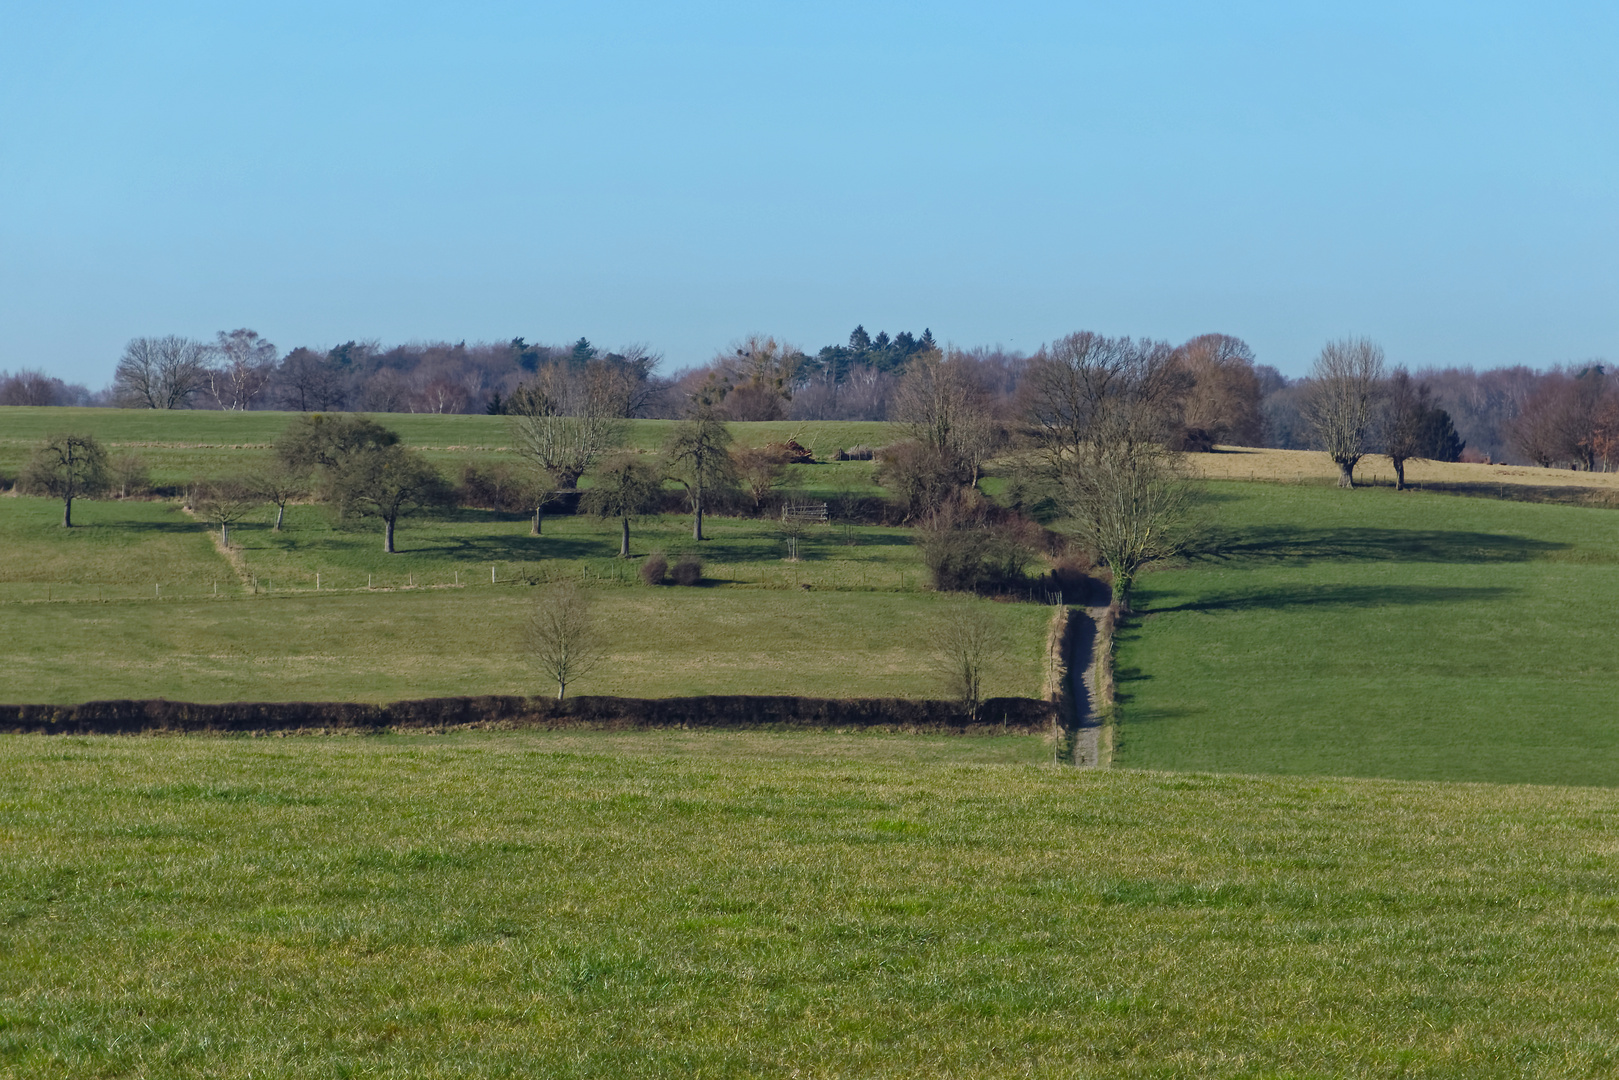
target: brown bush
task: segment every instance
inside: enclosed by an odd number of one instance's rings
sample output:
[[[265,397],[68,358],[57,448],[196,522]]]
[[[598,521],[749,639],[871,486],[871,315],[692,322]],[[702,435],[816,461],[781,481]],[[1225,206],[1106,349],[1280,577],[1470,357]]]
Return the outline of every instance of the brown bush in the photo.
[[[668,562],[666,556],[661,553],[653,553],[644,560],[639,569],[640,578],[647,584],[655,586],[663,584],[668,571]]]
[[[671,574],[676,584],[683,586],[696,586],[702,579],[702,564],[697,558],[690,556],[685,556],[675,563],[672,569]]]

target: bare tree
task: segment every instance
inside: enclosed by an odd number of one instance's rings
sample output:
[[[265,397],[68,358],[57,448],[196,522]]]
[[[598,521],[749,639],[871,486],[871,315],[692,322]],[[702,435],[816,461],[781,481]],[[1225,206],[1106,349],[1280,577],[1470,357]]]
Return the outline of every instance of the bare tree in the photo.
[[[108,462],[106,452],[93,435],[70,433],[51,434],[35,451],[20,477],[20,488],[29,492],[46,494],[62,499],[64,506],[63,527],[72,528],[71,511],[74,498],[92,496],[105,490],[108,485]]]
[[[983,603],[963,603],[950,606],[939,619],[934,628],[934,668],[950,695],[965,706],[972,721],[976,721],[984,698],[983,689],[987,670],[1004,655],[1005,645],[1000,628],[988,605]]]
[[[586,511],[602,519],[618,518],[621,525],[620,557],[630,558],[630,520],[656,509],[663,490],[661,474],[637,454],[625,452],[606,458],[593,473],[593,484],[585,493],[582,503]]]
[[[150,485],[150,473],[145,460],[135,453],[125,453],[112,460],[110,472],[111,485],[117,488],[119,498],[127,498],[132,495],[144,492]]]
[[[732,487],[735,482],[734,463],[729,453],[732,437],[725,424],[710,409],[702,409],[692,417],[675,425],[664,448],[663,455],[669,474],[686,488],[694,512],[693,539],[703,541],[703,519],[707,503],[711,497]]]
[[[267,386],[276,369],[277,351],[274,345],[250,329],[243,328],[228,332],[219,332],[213,351],[218,361],[209,371],[209,391],[220,409],[246,410]]]
[[[1181,406],[1185,449],[1207,449],[1218,443],[1257,447],[1263,440],[1260,385],[1251,348],[1240,339],[1224,334],[1206,334],[1192,339],[1178,349],[1178,361],[1190,377],[1191,384]]]
[[[261,500],[275,505],[276,509],[273,531],[282,531],[286,506],[292,501],[309,493],[309,477],[306,469],[293,467],[279,457],[246,478],[246,482]]]
[[[1396,490],[1405,490],[1404,467],[1407,460],[1457,461],[1465,444],[1456,434],[1449,413],[1433,404],[1430,387],[1424,382],[1418,382],[1402,367],[1396,367],[1389,378],[1382,393],[1381,421],[1384,451],[1390,457],[1396,476]]]
[[[731,451],[736,475],[754,502],[755,510],[762,508],[765,499],[782,483],[788,461],[787,453],[779,446],[738,447]]]
[[[275,382],[282,407],[301,412],[342,408],[345,396],[344,379],[328,361],[327,357],[308,348],[300,347],[289,353],[275,373]]]
[[[1380,346],[1366,338],[1344,338],[1327,344],[1316,359],[1312,371],[1312,387],[1306,402],[1306,415],[1318,442],[1340,469],[1339,487],[1353,488],[1353,468],[1367,452],[1373,426],[1375,401],[1384,372],[1384,353]]]
[[[540,479],[532,529],[534,535],[541,532],[541,513],[553,490],[574,490],[580,477],[594,465],[606,451],[622,442],[624,426],[618,410],[622,388],[608,367],[588,364],[583,372],[571,372],[559,363],[544,367],[535,378],[519,386],[505,403],[515,447]]]
[[[1187,549],[1192,539],[1190,486],[1179,468],[1179,456],[1155,444],[1096,439],[1081,445],[1058,487],[1058,501],[1070,520],[1073,534],[1105,563],[1112,576],[1112,600],[1119,611],[1130,612],[1130,597],[1139,572],[1152,563],[1174,557]]]
[[[66,385],[62,380],[49,376],[37,369],[23,369],[12,375],[0,370],[0,406],[55,406],[65,404],[68,393]]]
[[[546,587],[528,621],[527,638],[530,652],[543,675],[557,683],[557,700],[564,700],[568,684],[588,674],[601,663],[605,655],[604,641],[594,617],[590,594],[576,582],[567,580]]]
[[[250,482],[235,478],[199,481],[193,486],[192,506],[197,515],[219,529],[221,546],[227,549],[230,545],[230,528],[262,504],[262,500]]]
[[[1179,423],[1181,401],[1189,384],[1188,375],[1176,361],[1175,351],[1166,343],[1146,339],[1112,338],[1080,331],[1042,348],[1031,360],[1024,390],[1029,432],[1049,479],[1059,480],[1070,472],[1085,448],[1097,439],[1129,447],[1165,444]]]
[[[990,398],[974,372],[972,358],[953,349],[947,354],[931,348],[913,355],[896,389],[892,406],[893,417],[911,438],[945,456],[962,460],[970,471],[972,487],[976,485],[984,462],[997,446],[1001,427],[994,420]]]
[[[189,408],[194,398],[208,385],[210,351],[209,346],[194,340],[172,335],[158,338],[135,338],[128,343],[114,373],[114,393],[117,400],[126,407],[161,409]]]

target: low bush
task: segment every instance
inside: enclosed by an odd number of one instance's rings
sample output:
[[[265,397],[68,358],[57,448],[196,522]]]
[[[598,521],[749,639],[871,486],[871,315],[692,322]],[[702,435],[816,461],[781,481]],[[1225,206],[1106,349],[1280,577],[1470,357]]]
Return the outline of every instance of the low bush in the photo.
[[[876,454],[877,466],[872,476],[875,482],[892,493],[908,520],[938,511],[959,491],[969,483],[972,474],[969,465],[960,455],[929,446],[915,440],[904,440],[885,447]]]
[[[463,465],[455,494],[455,502],[461,506],[498,511],[521,512],[533,510],[539,490],[531,477],[508,462],[468,462]]]
[[[668,571],[668,562],[666,556],[661,553],[653,553],[644,560],[639,569],[640,576],[644,583],[655,586],[663,583]]]
[[[839,450],[833,456],[834,461],[864,461],[873,459],[874,451],[872,447],[862,444]]]
[[[1033,556],[1032,550],[1015,527],[954,520],[933,520],[918,530],[916,540],[935,589],[943,591],[985,592],[1026,587],[1026,569]]]
[[[676,584],[683,586],[695,586],[702,580],[702,566],[700,561],[694,557],[687,556],[680,559],[673,567],[671,573]]]

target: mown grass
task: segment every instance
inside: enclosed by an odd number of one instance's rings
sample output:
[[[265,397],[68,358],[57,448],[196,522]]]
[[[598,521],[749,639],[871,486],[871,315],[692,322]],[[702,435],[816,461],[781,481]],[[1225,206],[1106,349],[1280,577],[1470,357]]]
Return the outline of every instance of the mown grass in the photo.
[[[1039,742],[835,737],[513,734],[252,741],[12,738],[0,741],[0,825],[8,866],[0,887],[0,1071],[29,1076],[1107,1076],[1609,1076],[1619,1069],[1614,993],[1616,795],[1596,790],[1186,776],[995,764]]]
[[[1209,485],[1208,498],[1227,540],[1214,555],[1142,579],[1138,602],[1145,615],[1127,623],[1119,636],[1118,683],[1122,705],[1116,761],[1135,767],[1551,783],[1619,785],[1619,658],[1612,614],[1619,609],[1619,511],[1490,501],[1390,490],[1226,483]]]

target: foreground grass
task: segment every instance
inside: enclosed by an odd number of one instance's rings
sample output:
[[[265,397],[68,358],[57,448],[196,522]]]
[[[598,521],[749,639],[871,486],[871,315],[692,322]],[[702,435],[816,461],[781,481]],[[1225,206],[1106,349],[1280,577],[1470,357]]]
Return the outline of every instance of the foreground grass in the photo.
[[[1119,684],[1123,705],[1117,761],[1135,767],[1551,783],[1619,785],[1619,650],[1614,647],[1613,612],[1619,609],[1619,511],[1409,493],[1255,484],[1214,484],[1208,498],[1230,540],[1215,556],[1143,578],[1138,602],[1146,615],[1127,624],[1119,639]]]
[[[1097,772],[1008,764],[1007,741],[735,735],[705,747],[700,737],[512,734],[254,741],[10,738],[0,742],[0,915],[0,1071],[27,1076],[1327,1076],[1609,1076],[1617,1069],[1613,792]]]

